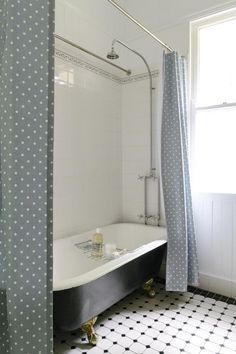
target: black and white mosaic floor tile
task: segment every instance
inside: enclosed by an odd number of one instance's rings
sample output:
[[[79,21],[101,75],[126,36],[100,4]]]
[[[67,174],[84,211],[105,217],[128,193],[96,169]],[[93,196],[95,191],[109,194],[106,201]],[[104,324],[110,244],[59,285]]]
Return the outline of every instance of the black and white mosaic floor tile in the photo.
[[[105,353],[116,354],[128,353],[163,354],[199,354],[236,354],[236,300],[228,298],[191,287],[187,293],[177,293],[165,292],[163,284],[157,284],[157,296],[151,300],[140,290],[130,295],[99,316],[95,329],[100,338],[96,347],[89,346],[85,335],[79,330],[73,333],[66,333],[56,332],[54,340],[55,354],[101,354]]]

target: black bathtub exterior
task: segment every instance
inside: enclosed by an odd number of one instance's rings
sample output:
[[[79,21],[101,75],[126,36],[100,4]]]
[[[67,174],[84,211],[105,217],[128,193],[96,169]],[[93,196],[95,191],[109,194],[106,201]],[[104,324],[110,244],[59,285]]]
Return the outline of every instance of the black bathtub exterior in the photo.
[[[54,327],[66,331],[72,331],[80,328],[82,324],[101,313],[126,296],[141,286],[149,279],[158,275],[167,244],[165,243],[116,269],[93,281],[83,285],[69,289],[54,292]]]

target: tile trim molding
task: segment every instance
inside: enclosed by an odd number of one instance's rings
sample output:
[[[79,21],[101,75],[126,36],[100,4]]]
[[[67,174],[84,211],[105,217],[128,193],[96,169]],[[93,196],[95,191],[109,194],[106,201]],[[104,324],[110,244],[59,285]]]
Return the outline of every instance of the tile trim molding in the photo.
[[[128,77],[122,78],[121,81],[122,79],[122,84],[125,84],[134,82],[148,79],[149,76],[148,73],[139,73],[141,74],[132,75]],[[159,71],[157,70],[152,70],[151,73],[153,78],[158,76],[159,75]]]
[[[87,62],[77,57],[71,55],[63,51],[56,49],[55,50],[55,57],[56,57],[64,61],[69,62],[82,68],[88,70],[97,74],[105,78],[109,79],[118,83],[121,83],[121,79],[117,76],[110,73]]]
[[[122,85],[124,84],[145,80],[148,78],[148,73],[142,73],[121,78],[118,76],[108,72],[98,67],[79,58],[63,51],[58,49],[55,49],[55,57],[56,57],[64,61],[69,62],[82,68],[90,71],[105,78],[109,79],[117,83]],[[153,77],[157,77],[159,73],[158,70],[155,70],[151,71]]]

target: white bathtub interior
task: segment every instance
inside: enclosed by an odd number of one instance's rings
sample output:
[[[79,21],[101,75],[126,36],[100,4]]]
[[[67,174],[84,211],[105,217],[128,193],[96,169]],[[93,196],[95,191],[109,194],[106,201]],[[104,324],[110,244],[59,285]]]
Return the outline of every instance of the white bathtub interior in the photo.
[[[94,230],[62,239],[54,240],[54,290],[62,290],[81,285],[96,279],[105,274],[121,266],[147,252],[166,243],[166,230],[165,228],[127,223],[122,224],[115,224],[102,227],[101,231],[104,237],[104,243],[115,243],[118,248],[127,249],[127,253],[111,260],[103,259],[93,259],[76,247],[77,243],[90,240],[95,232]]]

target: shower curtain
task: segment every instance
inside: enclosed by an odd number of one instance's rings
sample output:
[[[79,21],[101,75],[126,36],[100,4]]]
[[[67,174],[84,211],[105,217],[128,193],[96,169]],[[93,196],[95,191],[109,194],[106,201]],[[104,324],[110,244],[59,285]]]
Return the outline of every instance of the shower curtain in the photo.
[[[52,353],[52,195],[53,102],[53,57],[54,5],[53,1],[39,0],[30,1],[26,0],[1,0],[0,5],[0,162],[1,166],[0,177],[0,354],[47,354]]]
[[[187,106],[186,65],[184,58],[174,52],[172,53],[164,54],[163,71],[164,78],[161,139],[161,163],[163,190],[168,239],[166,281],[166,289],[169,291],[187,291],[187,285],[198,285],[198,264],[194,226],[191,193],[188,156],[187,125],[188,121]]]

